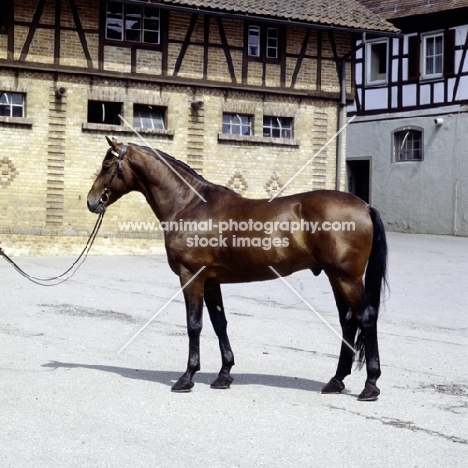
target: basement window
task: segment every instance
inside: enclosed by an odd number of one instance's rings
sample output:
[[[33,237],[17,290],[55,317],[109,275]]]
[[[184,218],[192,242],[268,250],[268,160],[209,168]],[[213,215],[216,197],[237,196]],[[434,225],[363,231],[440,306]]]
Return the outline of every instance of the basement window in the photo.
[[[119,115],[122,115],[122,103],[120,102],[92,101],[88,101],[88,115],[87,122],[90,123],[104,124],[115,125],[121,125],[121,120]]]

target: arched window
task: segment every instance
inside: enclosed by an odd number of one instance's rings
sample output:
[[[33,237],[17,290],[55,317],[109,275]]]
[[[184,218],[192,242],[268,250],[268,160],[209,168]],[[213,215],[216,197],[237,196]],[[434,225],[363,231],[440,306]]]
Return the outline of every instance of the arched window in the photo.
[[[394,131],[393,136],[393,161],[397,162],[404,161],[423,161],[423,129],[416,127],[404,127]]]

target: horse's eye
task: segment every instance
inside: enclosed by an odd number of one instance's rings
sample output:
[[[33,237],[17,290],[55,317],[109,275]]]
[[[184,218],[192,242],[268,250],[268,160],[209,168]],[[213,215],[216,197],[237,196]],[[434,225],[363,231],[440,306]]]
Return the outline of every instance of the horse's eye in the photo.
[[[105,173],[109,172],[110,168],[109,166],[105,165],[103,165],[102,168],[102,172]]]

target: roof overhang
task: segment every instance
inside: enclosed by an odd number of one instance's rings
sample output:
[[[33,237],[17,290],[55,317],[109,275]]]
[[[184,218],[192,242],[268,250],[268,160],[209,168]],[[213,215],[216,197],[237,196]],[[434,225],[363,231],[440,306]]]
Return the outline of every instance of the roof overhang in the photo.
[[[222,10],[213,9],[206,7],[199,7],[176,4],[171,4],[154,2],[150,0],[119,0],[119,3],[135,5],[139,4],[143,6],[153,5],[163,10],[167,10],[193,14],[197,13],[205,15],[218,16],[225,18],[235,19],[245,21],[262,21],[260,22],[285,26],[325,30],[360,34],[365,33],[388,37],[398,37],[403,36],[399,30],[395,32],[361,28],[356,28],[327,24],[318,23],[286,19],[264,15],[257,15],[240,12],[229,12]],[[107,0],[98,0],[104,2]]]

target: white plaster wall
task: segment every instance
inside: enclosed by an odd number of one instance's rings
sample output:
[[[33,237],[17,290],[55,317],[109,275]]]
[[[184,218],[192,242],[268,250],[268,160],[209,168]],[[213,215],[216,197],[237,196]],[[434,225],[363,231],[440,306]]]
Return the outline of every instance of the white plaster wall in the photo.
[[[372,157],[371,176],[371,203],[379,210],[386,225],[389,230],[414,233],[449,234],[468,236],[468,132],[468,113],[456,111],[444,115],[442,108],[440,114],[422,115],[391,120],[369,121],[356,120],[347,128],[347,159]],[[424,128],[424,160],[420,162],[392,162],[392,132],[398,128],[409,125]],[[433,124],[436,116],[441,116],[445,123],[439,127]]]

